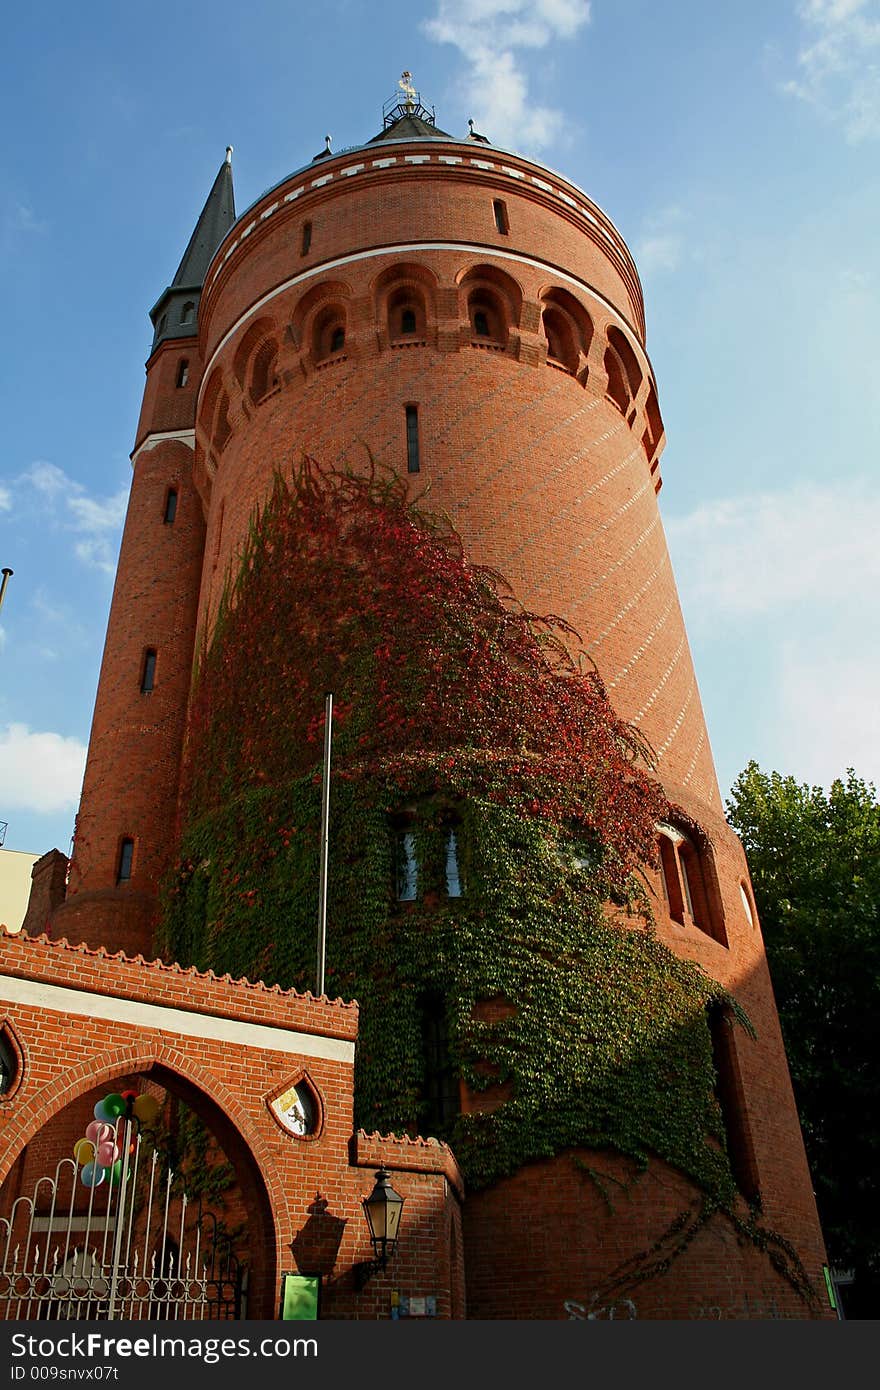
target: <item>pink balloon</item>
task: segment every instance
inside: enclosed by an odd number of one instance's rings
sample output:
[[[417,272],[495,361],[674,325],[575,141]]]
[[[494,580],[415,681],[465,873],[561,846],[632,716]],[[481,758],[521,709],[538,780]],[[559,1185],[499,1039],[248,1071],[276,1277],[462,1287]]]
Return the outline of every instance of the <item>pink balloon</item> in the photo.
[[[99,1144],[106,1140],[111,1138],[113,1134],[112,1126],[104,1122],[98,1120],[94,1120],[86,1127],[85,1134],[85,1138],[95,1145]]]
[[[106,1140],[97,1146],[96,1162],[102,1167],[111,1167],[119,1156],[118,1148],[112,1140]]]

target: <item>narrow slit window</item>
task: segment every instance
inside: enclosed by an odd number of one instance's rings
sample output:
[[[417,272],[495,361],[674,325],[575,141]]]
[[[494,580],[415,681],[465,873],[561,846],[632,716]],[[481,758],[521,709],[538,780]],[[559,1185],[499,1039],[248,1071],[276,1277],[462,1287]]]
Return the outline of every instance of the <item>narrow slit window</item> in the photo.
[[[746,1110],[733,1034],[733,1020],[729,1009],[715,1003],[708,1006],[708,1020],[715,1077],[714,1093],[720,1107],[725,1134],[727,1151],[734,1179],[741,1193],[752,1204],[760,1203],[760,1189],[756,1158],[746,1115]]]
[[[178,494],[176,488],[169,488],[166,494],[163,520],[165,524],[173,524],[175,520],[176,516]]]
[[[409,830],[397,833],[396,842],[396,895],[398,901],[414,901],[417,895],[418,879],[418,868],[415,849],[415,834]]]
[[[195,316],[195,305],[193,301],[187,301],[183,306],[181,314],[181,323],[188,324],[194,322]]]
[[[176,381],[176,385],[179,390],[187,385],[189,377],[189,362],[185,359],[181,359],[179,363]]]
[[[425,1081],[422,1096],[425,1123],[429,1134],[440,1138],[448,1133],[460,1110],[460,1093],[458,1081],[451,1061],[449,1033],[445,1001],[438,993],[428,992],[419,999]]]
[[[309,252],[312,238],[312,223],[308,221],[303,224],[301,244],[301,254],[304,256]]]
[[[416,473],[420,471],[419,433],[418,424],[418,408],[414,405],[407,405],[406,410],[406,435],[407,457],[407,472]]]
[[[131,879],[132,871],[134,843],[133,839],[126,837],[120,843],[117,876],[117,884],[127,882]]]
[[[156,663],[156,649],[146,649],[144,656],[142,671],[141,684],[140,688],[142,693],[150,693],[154,690]]]
[[[493,200],[493,208],[496,227],[499,233],[505,235],[509,234],[509,220],[505,202],[501,200]]]
[[[461,896],[462,892],[458,856],[458,846],[456,832],[449,829],[446,839],[446,850],[445,875],[447,896],[451,898]]]

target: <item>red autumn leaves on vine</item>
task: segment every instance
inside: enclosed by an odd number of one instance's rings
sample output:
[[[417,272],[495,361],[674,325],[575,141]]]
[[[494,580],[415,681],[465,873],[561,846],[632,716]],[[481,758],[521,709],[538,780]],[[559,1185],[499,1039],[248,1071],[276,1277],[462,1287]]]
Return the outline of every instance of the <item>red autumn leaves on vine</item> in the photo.
[[[378,779],[389,801],[430,791],[488,796],[565,827],[572,834],[598,834],[614,878],[653,856],[654,825],[664,812],[659,788],[637,764],[645,751],[635,733],[615,716],[596,671],[581,666],[568,649],[576,635],[559,620],[528,613],[517,605],[500,576],[467,560],[455,531],[408,500],[406,480],[372,467],[365,476],[350,475],[305,458],[289,480],[277,474],[272,497],[254,521],[239,573],[226,592],[212,641],[203,654],[190,712],[185,813],[189,821],[248,788],[276,785],[313,772],[321,757],[324,693],[335,694],[333,775]]]

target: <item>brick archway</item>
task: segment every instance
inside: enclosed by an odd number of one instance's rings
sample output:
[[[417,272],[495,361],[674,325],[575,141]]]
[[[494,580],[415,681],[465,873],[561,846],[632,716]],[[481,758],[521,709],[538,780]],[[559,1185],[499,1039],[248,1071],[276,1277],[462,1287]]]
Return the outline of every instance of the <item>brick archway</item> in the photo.
[[[392,1287],[430,1296],[439,1316],[460,1316],[465,1308],[460,1236],[461,1177],[450,1151],[436,1140],[402,1140],[353,1132],[354,1052],[358,1021],[358,1006],[183,967],[37,937],[0,935],[0,1013],[19,1046],[21,1075],[0,1101],[0,1201],[14,1200],[16,1186],[38,1178],[71,1151],[102,1088],[119,1090],[123,1079],[146,1078],[181,1100],[205,1122],[234,1169],[252,1255],[247,1316],[263,1320],[279,1317],[281,1273],[319,1274],[325,1282],[324,1316],[350,1318],[389,1316]],[[360,1288],[356,1267],[372,1256],[361,1204],[379,1166],[389,1168],[406,1199],[410,1238],[393,1271]],[[286,1126],[278,1103],[304,1075],[316,1093],[318,1125],[306,1135]],[[450,1222],[458,1233],[453,1256]]]
[[[5,1131],[3,1151],[0,1155],[0,1189],[36,1136],[46,1130],[79,1100],[102,1085],[114,1090],[118,1080],[138,1076],[155,1082],[195,1112],[217,1139],[232,1166],[247,1214],[251,1249],[260,1255],[251,1270],[251,1305],[256,1316],[273,1317],[282,1234],[290,1225],[285,1194],[259,1129],[224,1085],[183,1053],[169,1046],[144,1047],[136,1045],[114,1047],[72,1066],[54,1078],[51,1087],[34,1096]],[[64,1142],[64,1134],[59,1134],[59,1152]],[[24,1039],[24,1052],[33,1051]]]

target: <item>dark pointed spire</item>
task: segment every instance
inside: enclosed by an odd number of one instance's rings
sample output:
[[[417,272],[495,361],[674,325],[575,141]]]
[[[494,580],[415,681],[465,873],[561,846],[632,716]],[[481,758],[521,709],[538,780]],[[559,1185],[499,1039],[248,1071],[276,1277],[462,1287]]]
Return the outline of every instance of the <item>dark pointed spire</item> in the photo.
[[[231,159],[233,146],[227,146],[225,159],[218,172],[180,263],[171,283],[149,313],[155,329],[153,349],[166,338],[193,336],[196,332],[198,304],[206,273],[215,252],[235,220],[234,196]]]

